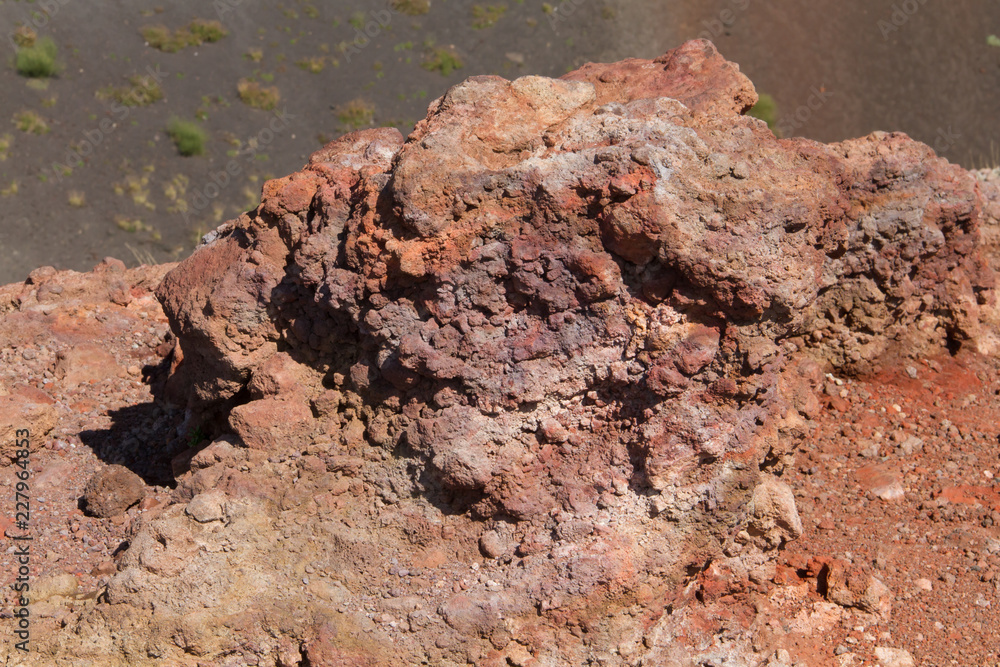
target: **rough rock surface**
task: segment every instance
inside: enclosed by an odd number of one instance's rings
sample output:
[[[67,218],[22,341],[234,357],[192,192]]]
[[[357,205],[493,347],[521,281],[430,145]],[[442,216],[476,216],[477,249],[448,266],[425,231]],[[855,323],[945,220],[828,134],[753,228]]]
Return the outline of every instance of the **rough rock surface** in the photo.
[[[806,530],[790,484],[796,450],[827,406],[850,408],[829,374],[870,374],[895,361],[993,345],[993,273],[979,243],[988,186],[904,135],[880,133],[834,145],[776,139],[762,122],[743,115],[757,99],[752,84],[706,42],[697,40],[654,60],[587,66],[560,79],[473,77],[434,102],[409,139],[388,128],[351,133],[315,153],[301,172],[265,183],[261,207],[216,229],[193,255],[168,273],[156,291],[178,341],[160,399],[185,409],[184,432],[198,449],[170,453],[177,482],[169,506],[134,516],[115,571],[98,601],[66,620],[68,632],[40,640],[40,656],[130,664],[217,665],[339,665],[786,664],[787,649],[778,650],[748,609],[796,602],[815,592],[809,628],[833,627],[854,610],[886,623],[893,612],[893,591],[867,567],[832,558],[781,565],[780,554]],[[74,383],[87,382],[88,360],[65,354],[55,362]],[[800,577],[807,582],[750,605],[748,590]]]
[[[139,476],[124,466],[118,465],[111,465],[97,473],[90,479],[84,491],[83,498],[88,515],[104,518],[109,518],[123,513],[130,507],[141,501],[145,496],[145,485]]]
[[[18,432],[23,431],[43,437],[51,432],[55,425],[57,418],[54,400],[41,390],[21,384],[12,388],[12,392],[6,390],[0,396],[0,452],[5,463],[16,459],[21,448],[17,444],[22,438],[18,437]]]

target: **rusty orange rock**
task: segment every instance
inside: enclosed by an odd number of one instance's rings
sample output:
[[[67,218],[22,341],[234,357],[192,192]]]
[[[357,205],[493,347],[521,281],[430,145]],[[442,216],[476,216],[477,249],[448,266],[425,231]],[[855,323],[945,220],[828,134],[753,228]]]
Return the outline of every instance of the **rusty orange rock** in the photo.
[[[750,82],[707,41],[692,41],[652,61],[590,64],[561,78],[473,76],[436,99],[408,138],[389,128],[347,134],[316,152],[302,171],[266,183],[261,206],[214,231],[194,254],[170,272],[157,291],[179,342],[167,394],[184,400],[190,418],[230,432],[246,463],[193,465],[174,495],[184,501],[212,487],[302,516],[345,515],[324,525],[361,589],[412,575],[380,548],[353,548],[358,517],[402,517],[407,541],[473,560],[484,553],[500,568],[520,557],[517,578],[459,577],[441,585],[436,628],[416,609],[404,622],[433,660],[484,664],[523,655],[560,665],[598,661],[598,646],[618,645],[611,621],[637,600],[681,600],[691,571],[709,600],[738,594],[747,579],[738,555],[766,560],[804,532],[790,487],[760,469],[788,464],[790,443],[823,408],[814,394],[828,369],[865,372],[898,355],[981,341],[994,276],[979,247],[983,197],[974,177],[901,134],[878,133],[833,145],[776,138],[763,122],[745,115],[758,98]],[[319,620],[303,646],[311,664],[363,664],[377,654],[372,646],[335,647],[338,626]],[[838,602],[885,614],[888,595],[876,581],[836,573],[830,581]],[[293,486],[263,474],[301,456]],[[370,633],[404,620],[386,610],[363,618]]]

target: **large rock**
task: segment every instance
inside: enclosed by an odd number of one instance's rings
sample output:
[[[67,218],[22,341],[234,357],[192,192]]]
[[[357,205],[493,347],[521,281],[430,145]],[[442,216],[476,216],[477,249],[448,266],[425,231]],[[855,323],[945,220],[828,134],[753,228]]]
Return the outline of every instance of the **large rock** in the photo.
[[[754,490],[749,507],[750,518],[747,529],[744,534],[748,540],[753,540],[763,549],[776,548],[801,536],[803,527],[795,505],[793,492],[787,485],[772,479],[765,479]]]
[[[218,607],[233,619],[268,596],[278,617],[298,619],[279,632],[316,664],[490,664],[619,662],[603,649],[622,642],[624,610],[642,604],[649,628],[687,595],[690,572],[701,572],[717,595],[735,593],[745,581],[740,557],[759,563],[803,530],[786,485],[759,473],[788,449],[778,441],[819,408],[811,391],[826,370],[863,371],[898,356],[980,339],[981,307],[991,308],[992,273],[977,251],[982,201],[975,178],[904,135],[881,133],[833,145],[775,138],[763,122],[743,115],[757,99],[751,83],[706,41],[695,41],[654,60],[587,66],[562,78],[474,76],[436,100],[408,139],[385,127],[348,134],[315,153],[303,171],[265,183],[261,206],[217,229],[195,253],[167,275],[157,292],[181,345],[168,394],[186,399],[190,423],[236,434],[244,448],[192,458],[174,497],[191,504],[142,525],[108,590],[113,610],[98,609],[86,622],[111,627],[132,603],[159,635],[147,645],[172,656],[179,646],[210,661],[239,643],[216,626],[202,633],[192,606]],[[876,580],[837,579],[831,576],[831,600],[884,614],[887,595]],[[247,629],[265,654],[295,655],[261,630]],[[419,591],[427,604],[407,607],[406,587]],[[332,622],[324,600],[347,599]],[[343,583],[316,582],[317,572],[337,573]],[[353,614],[377,599],[380,613]],[[485,554],[490,572],[470,575]]]
[[[315,154],[304,171],[266,184],[261,208],[217,230],[216,237],[168,275],[159,292],[185,353],[176,384],[195,387],[193,408],[233,396],[266,368],[279,342],[293,358],[324,371],[327,384],[360,398],[389,426],[378,446],[405,444],[425,461],[445,497],[478,493],[477,513],[528,519],[607,489],[577,474],[584,465],[661,490],[684,483],[685,473],[734,452],[756,451],[777,397],[774,375],[788,353],[809,347],[839,366],[867,367],[902,337],[911,347],[976,335],[978,307],[992,276],[975,253],[979,210],[975,179],[904,136],[883,133],[833,146],[776,139],[759,120],[740,115],[756,100],[751,84],[707,42],[692,42],[656,61],[589,66],[562,79],[473,77],[434,102],[407,142],[393,129],[374,129],[348,135]],[[526,475],[544,444],[534,425],[554,418],[571,434],[561,453]],[[238,409],[229,422],[243,432],[249,419]],[[254,447],[274,440],[254,435]]]
[[[123,513],[130,507],[141,501],[145,497],[146,489],[144,482],[138,475],[121,465],[110,465],[96,473],[88,482],[83,497],[87,513],[93,516],[105,518],[112,517]]]

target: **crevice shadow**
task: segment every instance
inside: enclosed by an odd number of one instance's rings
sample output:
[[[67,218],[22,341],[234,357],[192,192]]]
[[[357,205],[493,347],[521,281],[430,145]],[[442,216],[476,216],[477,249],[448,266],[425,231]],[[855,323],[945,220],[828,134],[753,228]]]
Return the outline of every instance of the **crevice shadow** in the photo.
[[[150,387],[153,397],[152,401],[107,411],[112,423],[106,428],[81,431],[79,435],[82,442],[104,463],[122,465],[141,477],[146,484],[172,487],[176,485],[171,463],[172,459],[189,448],[187,439],[177,432],[184,419],[183,411],[163,400],[164,381],[170,369],[172,353],[158,363],[145,366],[142,371],[143,379]]]

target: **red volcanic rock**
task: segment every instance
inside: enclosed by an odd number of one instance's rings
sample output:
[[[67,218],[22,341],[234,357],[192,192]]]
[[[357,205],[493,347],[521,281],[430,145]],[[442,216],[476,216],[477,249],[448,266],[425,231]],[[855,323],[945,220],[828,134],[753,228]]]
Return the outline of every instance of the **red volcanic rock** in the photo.
[[[5,465],[19,457],[18,453],[25,449],[24,442],[37,447],[44,437],[55,427],[58,417],[54,399],[43,391],[27,386],[21,385],[13,388],[12,392],[0,395],[0,461],[0,465]]]
[[[313,416],[307,404],[296,396],[282,398],[264,398],[234,407],[230,413],[230,426],[246,445],[253,448],[272,450],[285,449],[295,444],[301,437],[304,430],[311,426]]]
[[[146,493],[146,488],[141,478],[136,474],[123,466],[117,465],[112,465],[100,471],[89,480],[83,495],[87,511],[92,516],[107,518],[120,514],[143,499]]]
[[[312,383],[314,374],[309,367],[296,362],[286,353],[276,353],[255,369],[247,388],[255,398],[262,398],[268,396],[288,395],[298,391],[302,391]]]
[[[893,597],[891,590],[877,578],[862,568],[850,565],[841,560],[834,559],[827,567],[825,574],[826,597],[831,601],[844,606],[853,606],[873,614],[879,614],[884,618],[888,618],[891,612]]]
[[[221,542],[228,530],[267,536],[266,522],[307,556],[277,544],[259,558],[266,585],[299,585],[324,600],[341,600],[342,626],[296,607],[314,623],[302,646],[311,664],[503,664],[615,662],[607,648],[619,645],[623,611],[643,604],[647,629],[688,595],[693,571],[708,598],[735,596],[746,588],[748,562],[759,568],[804,531],[790,487],[760,469],[783,470],[793,438],[821,408],[814,394],[826,371],[867,371],[896,356],[982,340],[981,322],[993,278],[977,247],[983,205],[975,178],[904,135],[881,133],[832,145],[776,138],[761,121],[743,115],[757,99],[751,83],[707,42],[697,40],[654,60],[587,66],[562,78],[473,76],[435,101],[407,140],[392,128],[357,131],[326,146],[298,173],[266,183],[260,207],[224,225],[165,278],[157,291],[180,345],[167,393],[186,400],[190,422],[237,434],[247,456],[195,457],[175,496],[182,501],[216,487],[253,508],[226,501],[218,536],[176,512],[155,529]],[[877,584],[833,574],[830,586],[838,603],[885,614],[886,593]],[[144,533],[111,593],[158,575],[161,543]],[[207,565],[185,575],[206,607],[219,585]],[[403,628],[410,633],[378,645],[341,643],[338,637]],[[354,614],[363,598],[378,601],[378,612]],[[318,562],[345,581],[317,580]],[[438,563],[431,574],[412,563]],[[186,551],[194,538],[173,538]]]
[[[745,113],[756,104],[758,97],[751,83],[739,70],[739,66],[724,59],[710,42],[695,39],[651,61],[639,59],[627,59],[612,65],[589,63],[561,78],[572,81],[586,81],[594,86],[598,104],[612,102],[626,103],[642,99],[669,98],[678,100],[691,110],[721,116]]]
[[[373,650],[377,650],[377,646],[366,646],[364,652],[353,646],[355,642],[336,622],[328,622],[320,626],[316,634],[316,638],[307,643],[305,647],[305,657],[309,660],[307,664],[319,667],[376,667],[381,663],[377,654],[373,654]]]
[[[57,361],[55,365],[55,375],[65,386],[70,387],[85,383],[92,383],[117,376],[124,375],[124,371],[110,353],[95,344],[83,344],[61,351],[57,356]]]
[[[876,464],[871,464],[858,470],[857,474],[859,483],[863,489],[884,500],[902,500],[905,495],[901,475]]]

